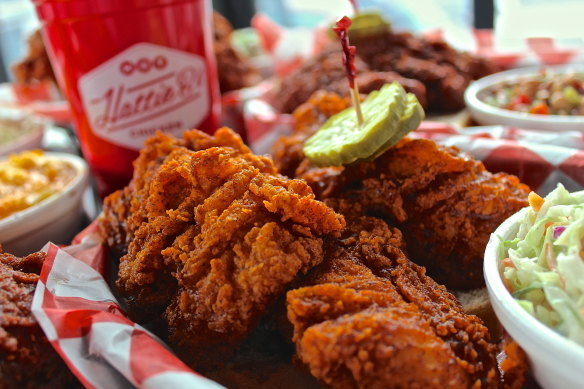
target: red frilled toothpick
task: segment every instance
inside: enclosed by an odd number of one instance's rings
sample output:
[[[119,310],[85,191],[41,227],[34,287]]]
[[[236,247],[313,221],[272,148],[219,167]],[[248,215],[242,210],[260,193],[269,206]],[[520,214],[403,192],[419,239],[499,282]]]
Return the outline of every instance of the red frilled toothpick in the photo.
[[[351,18],[344,16],[336,22],[336,25],[333,30],[339,38],[342,46],[343,56],[343,63],[346,69],[348,79],[353,103],[356,111],[358,123],[361,126],[363,122],[363,118],[360,106],[358,87],[356,81],[356,69],[354,63],[356,48],[357,47],[349,45],[348,30],[352,23]]]

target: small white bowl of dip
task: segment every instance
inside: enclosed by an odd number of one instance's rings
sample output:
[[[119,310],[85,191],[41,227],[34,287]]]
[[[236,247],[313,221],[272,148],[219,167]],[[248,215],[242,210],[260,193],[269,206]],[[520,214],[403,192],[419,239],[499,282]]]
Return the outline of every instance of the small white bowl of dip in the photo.
[[[4,251],[19,256],[25,255],[37,251],[50,241],[56,244],[69,244],[74,236],[82,229],[84,220],[84,213],[82,205],[82,197],[88,186],[88,164],[81,158],[72,154],[47,152],[42,155],[64,164],[73,171],[69,181],[58,189],[57,193],[51,195],[25,209],[20,210],[0,219],[0,243]],[[3,158],[2,162],[7,159]]]

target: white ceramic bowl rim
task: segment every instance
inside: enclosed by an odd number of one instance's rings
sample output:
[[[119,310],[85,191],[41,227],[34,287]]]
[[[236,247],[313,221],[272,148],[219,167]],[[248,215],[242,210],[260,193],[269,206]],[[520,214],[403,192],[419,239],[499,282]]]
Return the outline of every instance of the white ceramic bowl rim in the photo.
[[[2,240],[9,241],[20,235],[23,228],[29,228],[25,225],[22,229],[17,226],[24,220],[34,222],[39,213],[49,208],[71,193],[81,186],[87,181],[89,172],[87,163],[81,158],[73,154],[50,152],[44,152],[44,155],[71,163],[77,171],[77,173],[73,180],[67,184],[63,190],[26,209],[14,213],[3,219],[0,219],[0,231],[2,231]],[[38,229],[43,225],[37,225]]]
[[[515,111],[510,110],[493,106],[483,101],[479,97],[483,92],[495,86],[504,82],[511,82],[516,81],[521,78],[528,77],[537,74],[542,68],[557,73],[562,73],[570,71],[584,72],[584,65],[580,64],[570,64],[572,65],[550,66],[543,66],[519,68],[493,74],[475,81],[465,90],[465,98],[467,105],[476,107],[478,109],[492,115],[502,116],[519,120],[529,120],[546,121],[552,123],[557,123],[584,124],[584,115],[549,115],[533,114]]]
[[[529,208],[524,208],[503,222],[492,235],[486,248],[484,264],[484,276],[492,298],[496,299],[496,303],[502,305],[505,312],[515,323],[519,327],[531,332],[539,334],[538,344],[519,344],[529,353],[530,348],[535,352],[550,354],[567,365],[575,365],[580,367],[584,359],[584,347],[556,332],[525,311],[506,289],[500,275],[497,256],[501,242],[501,238],[507,238],[510,232],[516,232],[518,222],[522,219]],[[576,193],[584,200],[584,190]],[[516,335],[509,331],[511,335]]]

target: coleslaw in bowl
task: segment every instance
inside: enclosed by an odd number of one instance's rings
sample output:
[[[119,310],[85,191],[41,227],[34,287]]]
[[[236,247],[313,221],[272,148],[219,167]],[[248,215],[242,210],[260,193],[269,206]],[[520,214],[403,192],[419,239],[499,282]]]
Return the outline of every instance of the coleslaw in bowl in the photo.
[[[570,193],[560,185],[544,199],[532,192],[529,199],[530,207],[521,221],[516,235],[513,239],[504,241],[502,247],[506,254],[500,265],[503,281],[511,294],[525,310],[540,321],[559,333],[584,346],[584,253],[583,249],[584,229],[584,205],[577,195]]]
[[[534,194],[530,195],[530,205],[509,218],[493,233],[486,248],[484,262],[484,274],[492,306],[501,324],[525,351],[530,361],[534,376],[543,388],[577,388],[584,382],[584,344],[580,342],[582,331],[581,321],[584,284],[582,250],[582,240],[584,236],[584,223],[582,217],[584,210],[584,192],[569,193],[563,186],[559,186],[544,199]]]

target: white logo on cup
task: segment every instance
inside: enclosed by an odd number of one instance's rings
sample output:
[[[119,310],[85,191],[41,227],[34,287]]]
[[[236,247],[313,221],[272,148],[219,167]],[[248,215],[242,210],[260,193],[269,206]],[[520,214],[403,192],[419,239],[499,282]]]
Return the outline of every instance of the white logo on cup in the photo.
[[[158,130],[180,136],[183,130],[196,127],[208,114],[210,107],[206,70],[204,58],[190,53],[148,43],[140,43],[132,46],[81,77],[78,85],[85,111],[91,127],[96,135],[117,145],[137,150],[142,148],[144,141]]]

